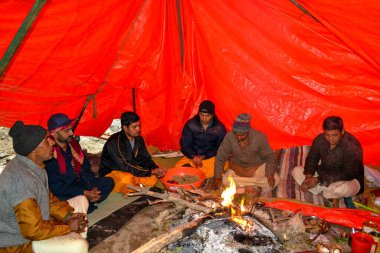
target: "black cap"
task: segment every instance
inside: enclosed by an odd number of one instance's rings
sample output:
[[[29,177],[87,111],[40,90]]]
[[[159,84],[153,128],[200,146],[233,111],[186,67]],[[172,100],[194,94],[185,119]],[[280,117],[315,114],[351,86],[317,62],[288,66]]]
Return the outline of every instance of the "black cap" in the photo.
[[[10,129],[9,134],[13,139],[13,148],[15,152],[21,155],[25,156],[32,152],[39,144],[43,141],[47,134],[47,130],[42,127],[38,125],[26,125],[21,121],[16,121]]]
[[[199,112],[208,113],[212,115],[215,115],[215,106],[213,102],[209,100],[206,100],[202,101],[199,107]]]

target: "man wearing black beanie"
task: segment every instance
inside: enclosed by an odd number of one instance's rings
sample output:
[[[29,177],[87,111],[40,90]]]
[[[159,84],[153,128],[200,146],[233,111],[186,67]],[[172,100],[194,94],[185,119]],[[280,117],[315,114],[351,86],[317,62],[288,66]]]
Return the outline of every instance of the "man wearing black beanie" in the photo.
[[[78,234],[86,229],[87,223],[85,213],[72,213],[75,209],[65,201],[60,201],[49,192],[47,178],[43,162],[51,158],[53,154],[53,148],[54,141],[49,138],[47,131],[43,127],[36,125],[26,125],[21,121],[16,121],[8,133],[13,139],[13,147],[17,156],[7,164],[0,176],[0,252],[34,252],[38,253],[47,252],[88,252],[88,242]],[[87,201],[83,195],[82,200]],[[51,216],[55,219],[53,223]]]
[[[200,105],[198,112],[194,117],[187,121],[182,131],[182,135],[180,140],[181,150],[185,157],[180,160],[176,165],[176,167],[189,166],[198,168],[205,173],[207,178],[212,178],[214,175],[214,166],[215,158],[218,149],[223,140],[223,139],[226,134],[226,129],[222,122],[221,123],[215,114],[215,106],[213,102],[209,100],[203,100]]]

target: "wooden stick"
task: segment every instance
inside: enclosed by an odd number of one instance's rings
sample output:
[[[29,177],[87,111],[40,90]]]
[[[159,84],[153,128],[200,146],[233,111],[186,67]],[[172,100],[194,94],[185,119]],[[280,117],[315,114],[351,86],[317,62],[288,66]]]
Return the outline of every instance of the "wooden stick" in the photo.
[[[190,222],[184,224],[158,237],[154,238],[147,243],[132,252],[133,253],[147,253],[158,252],[165,247],[170,244],[177,241],[186,236],[189,231],[197,227],[205,221],[203,220],[209,216],[202,216]]]
[[[131,194],[127,194],[130,195],[134,194],[132,195],[134,196],[141,195],[145,195],[153,197],[164,200],[169,202],[173,202],[201,212],[206,213],[208,214],[213,212],[215,210],[214,209],[203,206],[196,204],[190,202],[173,196],[172,194],[168,193],[164,194],[151,191],[150,191],[145,188],[139,188],[134,186],[128,185],[127,187],[137,192]]]

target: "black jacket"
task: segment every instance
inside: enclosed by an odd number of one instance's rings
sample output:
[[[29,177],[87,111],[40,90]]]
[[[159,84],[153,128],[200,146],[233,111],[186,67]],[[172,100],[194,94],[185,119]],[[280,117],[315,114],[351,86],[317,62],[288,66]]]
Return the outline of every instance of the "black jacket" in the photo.
[[[182,131],[182,135],[180,141],[181,148],[181,152],[187,157],[191,159],[196,155],[203,155],[207,159],[216,156],[217,151],[226,134],[226,129],[224,125],[220,122],[216,116],[213,117],[213,120],[208,128],[205,131],[200,121],[198,114],[186,122]]]
[[[364,177],[363,154],[362,148],[360,142],[352,135],[346,132],[334,149],[330,150],[330,145],[323,134],[319,134],[314,140],[306,160],[304,174],[309,174],[314,175],[317,171],[319,178],[319,182],[323,185],[327,186],[336,181],[349,181],[355,179],[359,181],[361,188],[358,194],[363,192],[364,188]],[[318,165],[320,160],[322,164]]]
[[[154,162],[151,157],[147,149],[144,141],[141,136],[136,137],[134,146],[133,151],[129,140],[123,131],[120,132],[113,134],[107,141],[103,148],[100,160],[100,168],[99,173],[103,176],[109,173],[113,170],[117,170],[131,173],[135,176],[140,177],[147,177],[151,176],[151,170],[158,167]]]

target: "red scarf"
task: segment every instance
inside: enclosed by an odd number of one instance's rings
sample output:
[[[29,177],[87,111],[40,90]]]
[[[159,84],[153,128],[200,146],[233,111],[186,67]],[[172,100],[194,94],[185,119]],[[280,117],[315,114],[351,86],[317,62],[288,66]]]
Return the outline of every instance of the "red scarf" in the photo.
[[[70,146],[72,155],[72,159],[74,164],[74,171],[77,176],[81,171],[84,159],[84,155],[82,150],[78,142],[73,138],[69,144],[68,145]],[[54,145],[54,156],[57,160],[58,161],[59,169],[61,174],[66,174],[67,170],[66,166],[66,162],[61,149],[58,145]]]

